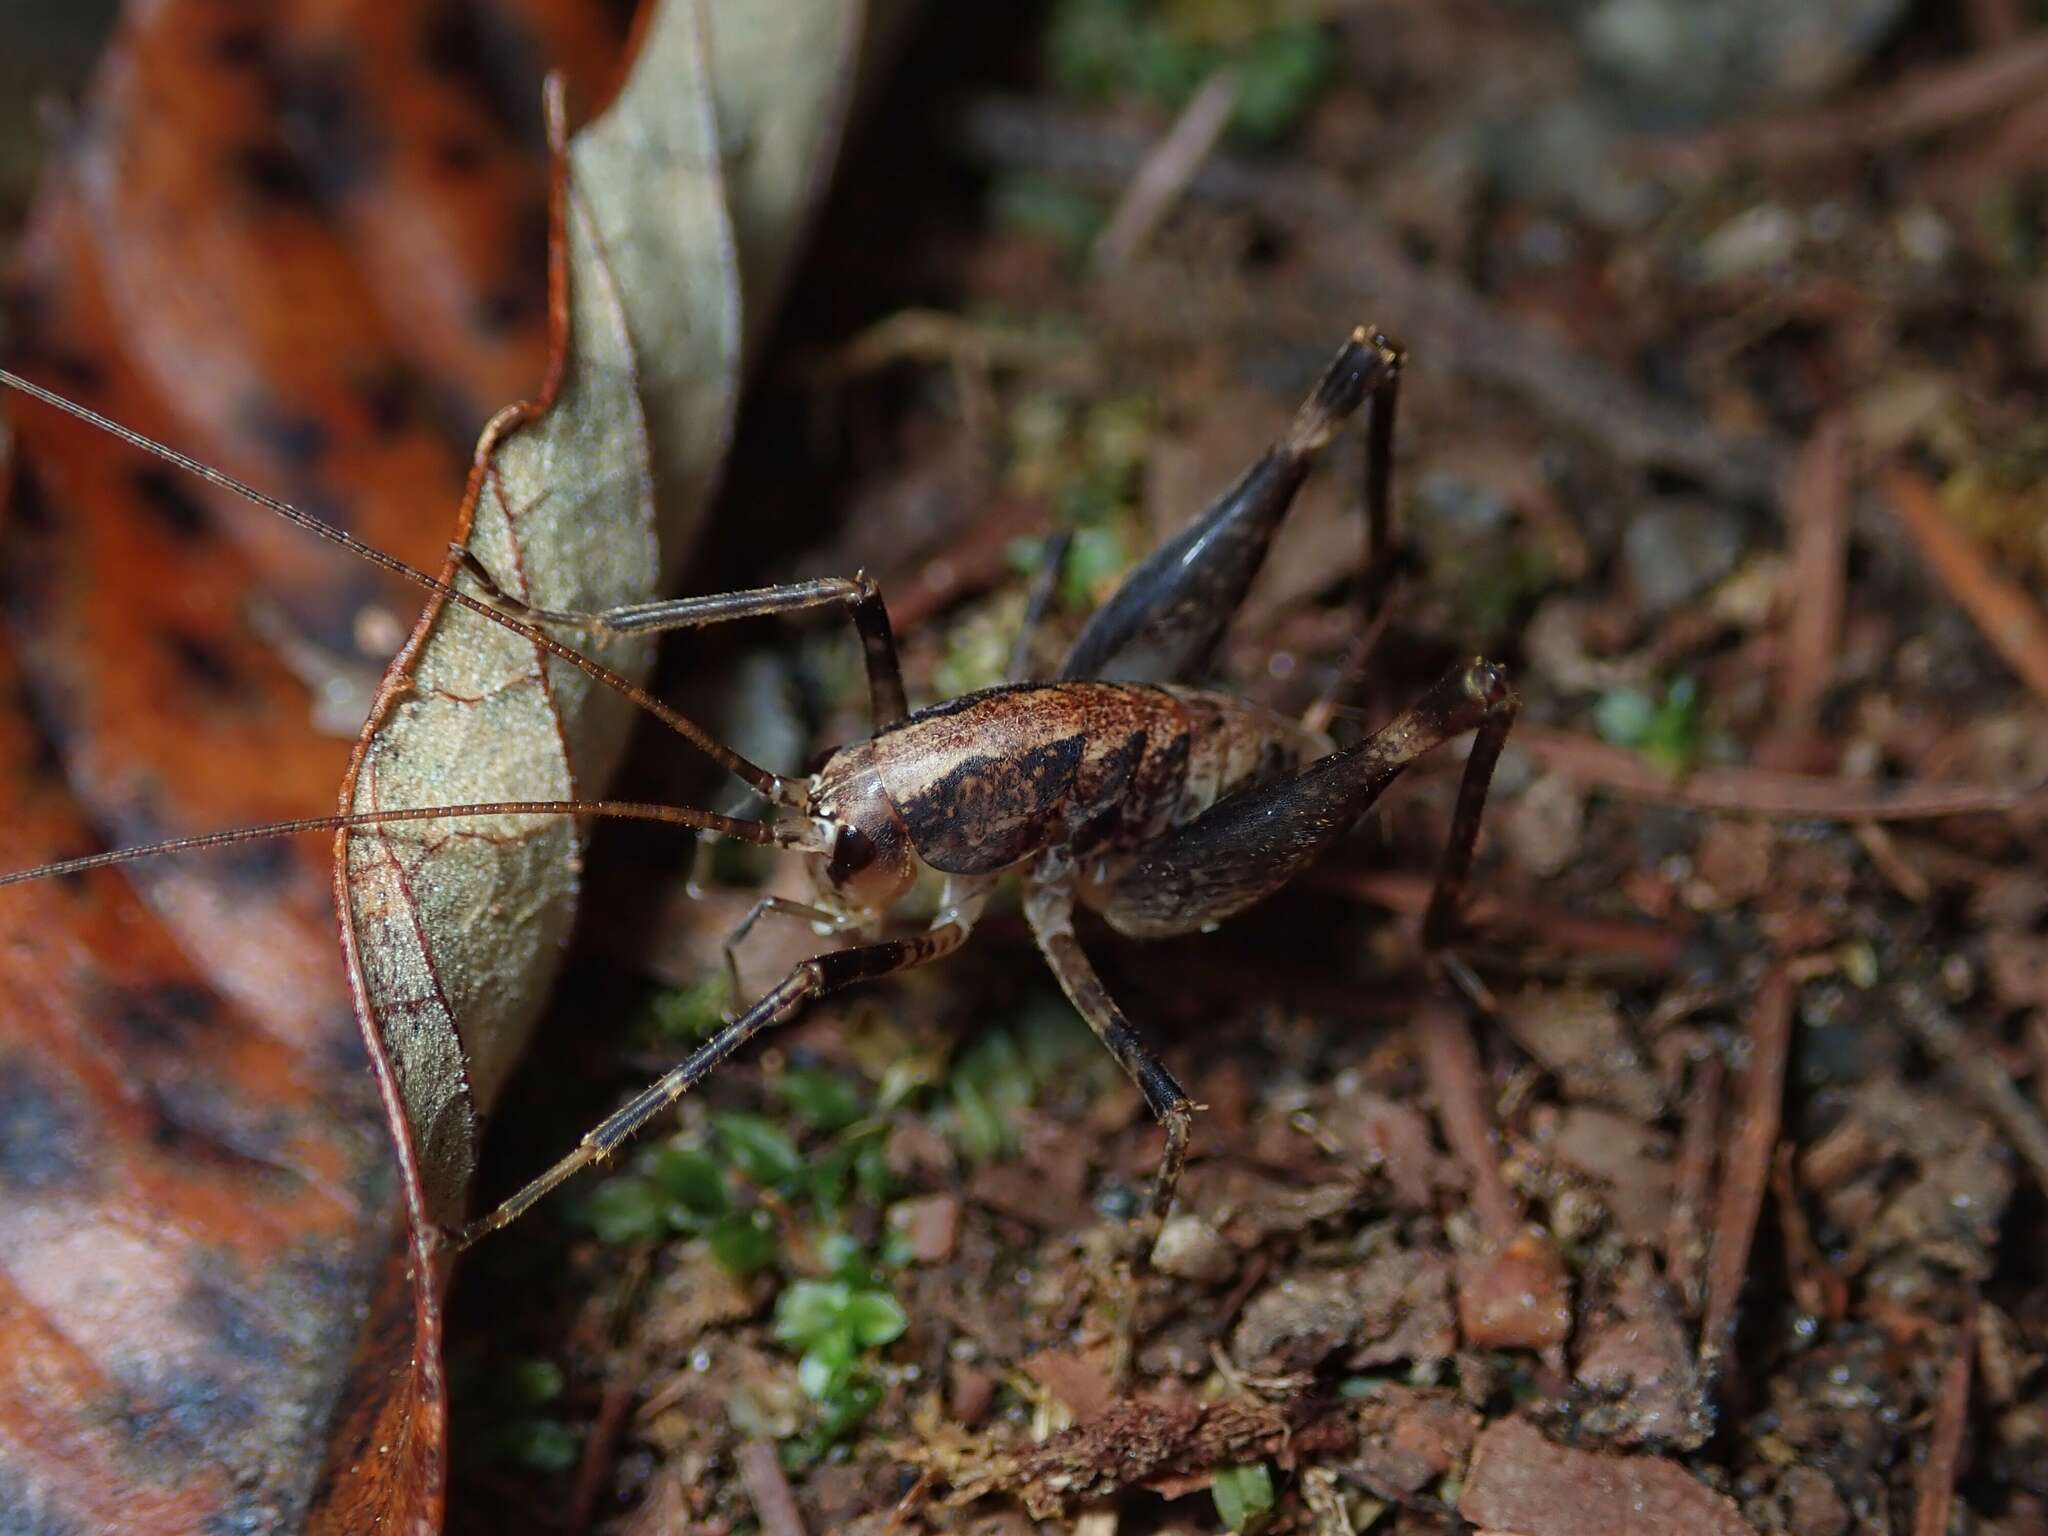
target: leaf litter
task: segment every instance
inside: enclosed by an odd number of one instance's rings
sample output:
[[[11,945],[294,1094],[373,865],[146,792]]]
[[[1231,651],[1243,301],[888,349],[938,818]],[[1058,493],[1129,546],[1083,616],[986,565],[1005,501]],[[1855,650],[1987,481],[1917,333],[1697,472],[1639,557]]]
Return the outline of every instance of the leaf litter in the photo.
[[[513,1268],[554,1255],[607,1317],[602,1375],[637,1379],[657,1411],[605,1457],[618,1530],[746,1528],[759,1436],[774,1438],[804,1531],[1590,1530],[1901,1531],[1961,1506],[1979,1530],[2029,1529],[2039,1412],[1990,1407],[1985,1369],[2038,1408],[2040,1281],[2015,1259],[2039,1239],[2039,1191],[2022,1153],[2041,1115],[2031,940],[2044,906],[2023,894],[2042,781],[2005,770],[1978,718],[2018,712],[2006,742],[2038,739],[2040,719],[1915,550],[1891,532],[1852,374],[1822,367],[1855,341],[1849,317],[1707,345],[1774,311],[1774,292],[1689,276],[1654,231],[1518,202],[1428,207],[1371,153],[1484,113],[1479,82],[1570,51],[1553,23],[1525,18],[1476,54],[1457,20],[1417,6],[1366,48],[1353,18],[1330,22],[1342,58],[1297,138],[1261,152],[1226,136],[1114,277],[1085,260],[1101,214],[1188,97],[1110,113],[1043,80],[1025,98],[985,85],[957,118],[896,101],[828,224],[806,313],[852,337],[844,366],[806,367],[769,396],[763,443],[824,432],[826,467],[736,465],[749,522],[816,536],[816,496],[860,508],[815,554],[769,556],[762,577],[866,566],[927,621],[903,629],[913,691],[984,670],[1015,622],[1031,562],[991,558],[983,526],[1086,531],[1097,556],[1130,558],[1240,463],[1229,442],[1278,417],[1335,311],[1397,325],[1416,352],[1400,470],[1523,486],[1483,532],[1530,558],[1418,570],[1354,700],[1370,718],[1491,614],[1505,649],[1568,641],[1575,671],[1522,670],[1536,726],[1509,756],[1472,949],[1504,1016],[1438,1032],[1407,930],[1451,785],[1428,773],[1308,886],[1198,942],[1107,951],[1128,1004],[1207,1106],[1170,1242],[1136,1282],[1114,1241],[1156,1154],[1155,1133],[1113,1073],[1090,1077],[1088,1039],[1059,1039],[1003,924],[941,971],[822,1008],[684,1103],[670,1143],[716,1156],[718,1115],[776,1112],[783,1074],[838,1073],[883,1126],[885,1183],[824,1207],[810,1190],[734,1185],[779,1234],[746,1314],[700,1324],[701,1238],[602,1243],[579,1217],[507,1240]],[[773,1339],[776,1297],[814,1277],[823,1234],[843,1234],[908,1320],[901,1337],[858,1353],[879,1397],[837,1404],[805,1393],[800,1352]],[[1231,652],[1240,686],[1296,709],[1342,664],[1348,617],[1320,549],[1348,533],[1336,507]],[[958,287],[944,326],[933,281],[860,254],[905,146],[955,131],[997,178],[987,198],[907,204],[953,231],[924,261]],[[1620,573],[1623,534],[1669,473],[1694,476],[1734,558],[1718,580],[1654,611]],[[672,902],[588,964],[629,1014],[652,1006],[636,971],[694,983],[718,916]],[[758,641],[821,741],[858,728],[838,640]],[[1422,268],[1383,249],[1389,231],[1424,229],[1511,253],[1427,280],[1428,301],[1396,314]],[[1676,216],[1833,186],[1798,168],[1783,183],[1683,182]],[[1111,409],[1137,426],[1134,480],[1111,487],[1081,424]],[[1633,748],[1600,739],[1603,694],[1626,686],[1671,718]],[[1641,355],[1692,348],[1692,391],[1643,393]],[[1511,837],[1500,827],[1540,784],[1574,811]],[[1358,72],[1367,53],[1411,88],[1406,117],[1383,109]],[[1884,62],[1835,87],[1845,105],[1893,88]],[[1618,270],[1648,308],[1624,314],[1587,277]],[[1083,592],[1061,592],[1042,655],[1086,612]],[[806,1164],[842,1157],[835,1133],[791,1131]],[[912,61],[973,56],[964,20]],[[1561,337],[1540,363],[1519,327],[1540,311]],[[1996,285],[1955,318],[2000,334]],[[1374,281],[1338,276],[1363,221]],[[1562,398],[1596,359],[1603,409]],[[1910,177],[1925,164],[1911,134],[1886,149]],[[1916,63],[1958,45],[1906,30]],[[1059,326],[1082,339],[1059,351],[1023,343]],[[526,1337],[567,1341],[532,1305]],[[917,316],[918,346],[878,352]],[[1352,176],[1341,218],[1319,193]],[[1808,389],[1770,394],[1767,363]],[[1932,305],[1908,283],[1877,304]],[[1437,486],[1432,509],[1483,504]],[[1855,222],[1883,216],[1834,191]]]

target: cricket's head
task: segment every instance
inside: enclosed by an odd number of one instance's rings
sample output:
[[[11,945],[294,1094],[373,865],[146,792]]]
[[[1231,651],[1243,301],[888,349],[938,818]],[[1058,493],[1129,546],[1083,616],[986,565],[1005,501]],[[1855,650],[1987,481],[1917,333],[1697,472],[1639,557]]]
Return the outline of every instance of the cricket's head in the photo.
[[[825,850],[811,856],[812,875],[823,906],[851,917],[881,917],[912,888],[918,876],[918,862],[905,824],[876,769],[873,742],[864,740],[834,751],[811,780],[807,813]]]

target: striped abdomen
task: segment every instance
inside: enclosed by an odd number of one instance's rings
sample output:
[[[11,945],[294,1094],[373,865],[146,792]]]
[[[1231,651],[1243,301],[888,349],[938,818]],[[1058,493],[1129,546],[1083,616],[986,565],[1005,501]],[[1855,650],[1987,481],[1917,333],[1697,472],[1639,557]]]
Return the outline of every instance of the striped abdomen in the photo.
[[[832,781],[877,783],[892,803],[917,858],[939,871],[959,875],[994,874],[1061,845],[1083,858],[1114,861],[1232,793],[1292,772],[1330,746],[1291,721],[1224,695],[1189,689],[1082,681],[997,688],[950,701],[837,755],[821,777],[820,804],[833,797]]]

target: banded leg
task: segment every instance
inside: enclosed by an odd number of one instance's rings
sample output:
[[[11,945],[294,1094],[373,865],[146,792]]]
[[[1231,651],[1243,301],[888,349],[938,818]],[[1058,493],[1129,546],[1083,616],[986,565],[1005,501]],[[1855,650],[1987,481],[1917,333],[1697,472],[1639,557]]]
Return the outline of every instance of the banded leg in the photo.
[[[1165,1131],[1165,1145],[1148,1209],[1148,1216],[1161,1221],[1167,1214],[1185,1164],[1195,1104],[1159,1057],[1145,1045],[1116,1002],[1110,997],[1072,932],[1072,893],[1063,885],[1033,882],[1024,899],[1024,911],[1038,945],[1069,1000],[1144,1095],[1148,1106]]]
[[[479,584],[492,603],[524,621],[611,635],[654,634],[751,618],[782,615],[835,605],[848,610],[862,645],[876,732],[906,719],[908,708],[892,626],[877,583],[864,573],[851,578],[827,577],[757,589],[656,600],[595,612],[571,612],[536,608],[505,592],[483,564],[462,545],[450,549],[466,574]]]
[[[978,897],[944,909],[936,926],[915,937],[863,945],[815,956],[794,968],[784,980],[697,1048],[684,1061],[586,1134],[579,1146],[483,1218],[469,1224],[455,1241],[459,1251],[505,1226],[577,1172],[616,1153],[637,1132],[671,1106],[757,1032],[788,1018],[810,1000],[855,983],[922,965],[950,953],[966,939],[980,910]]]

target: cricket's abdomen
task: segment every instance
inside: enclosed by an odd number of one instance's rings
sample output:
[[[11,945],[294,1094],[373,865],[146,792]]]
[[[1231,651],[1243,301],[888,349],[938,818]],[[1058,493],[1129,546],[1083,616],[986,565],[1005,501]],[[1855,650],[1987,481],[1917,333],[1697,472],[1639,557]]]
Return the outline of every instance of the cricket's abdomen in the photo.
[[[1002,687],[966,696],[924,711],[872,740],[872,764],[921,861],[949,875],[985,875],[1014,867],[1050,848],[1067,847],[1080,859],[1111,863],[1229,794],[1292,771],[1328,745],[1285,719],[1228,697],[1189,689],[1079,681]]]

